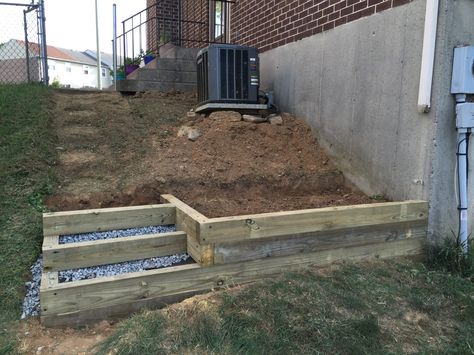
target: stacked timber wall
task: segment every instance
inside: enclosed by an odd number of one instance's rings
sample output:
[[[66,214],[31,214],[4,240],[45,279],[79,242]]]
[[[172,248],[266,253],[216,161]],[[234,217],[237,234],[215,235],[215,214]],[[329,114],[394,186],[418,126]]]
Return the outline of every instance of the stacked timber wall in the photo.
[[[133,207],[44,214],[44,268],[41,289],[41,319],[46,326],[70,325],[94,322],[107,318],[125,316],[143,307],[160,306],[200,292],[247,282],[310,265],[321,265],[342,260],[356,260],[418,254],[422,251],[426,235],[427,221],[427,202],[413,201],[327,208],[220,218],[208,218],[170,195],[164,195],[167,204]],[[58,270],[107,264],[173,254],[187,252],[197,263],[192,264],[88,280],[58,283]],[[58,244],[59,235],[156,225],[176,224],[177,232],[62,245]]]

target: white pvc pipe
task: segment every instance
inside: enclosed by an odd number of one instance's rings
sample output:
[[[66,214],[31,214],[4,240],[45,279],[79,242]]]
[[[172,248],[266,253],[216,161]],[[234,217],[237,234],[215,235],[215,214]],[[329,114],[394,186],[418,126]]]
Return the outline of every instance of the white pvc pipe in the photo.
[[[439,0],[426,0],[426,9],[424,34],[422,60],[420,76],[420,80],[418,100],[418,111],[422,113],[428,113],[431,107],[431,96],[433,77],[437,29],[439,6]]]

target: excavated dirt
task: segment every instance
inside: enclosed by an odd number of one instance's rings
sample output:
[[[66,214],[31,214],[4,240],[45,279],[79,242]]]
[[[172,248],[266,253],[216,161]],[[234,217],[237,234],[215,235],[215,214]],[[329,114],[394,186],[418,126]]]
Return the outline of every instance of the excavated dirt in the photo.
[[[343,174],[338,171],[318,144],[304,121],[287,114],[283,115],[283,125],[259,124],[234,121],[232,114],[220,113],[216,119],[201,117],[187,118],[186,112],[194,105],[194,95],[175,93],[168,94],[154,93],[140,94],[134,97],[123,97],[116,93],[82,93],[61,91],[55,93],[54,125],[58,139],[60,186],[46,204],[52,211],[159,203],[162,193],[171,193],[209,217],[367,203],[372,202],[369,198],[346,185]],[[177,135],[179,129],[183,124],[200,130],[201,137],[194,142]]]

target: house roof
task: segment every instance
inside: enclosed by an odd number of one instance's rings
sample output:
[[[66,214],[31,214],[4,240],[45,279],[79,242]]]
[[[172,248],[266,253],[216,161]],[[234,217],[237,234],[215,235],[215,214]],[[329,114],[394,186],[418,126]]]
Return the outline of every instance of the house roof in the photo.
[[[75,50],[68,49],[47,45],[47,53],[48,59],[63,60],[61,61],[76,62],[82,64],[91,65],[93,66],[97,64],[96,61],[96,52],[89,50],[83,52]],[[106,66],[110,68],[112,67],[113,59],[111,54],[101,52],[102,58],[101,62]],[[37,54],[39,54],[39,44],[31,42],[29,44],[29,48]],[[20,40],[15,40],[19,45],[25,46],[25,42]]]
[[[106,66],[110,68],[114,67],[113,66],[113,57],[111,54],[107,53],[101,52],[101,63]],[[94,59],[95,62],[97,59],[97,52],[92,50],[87,49],[84,53]]]

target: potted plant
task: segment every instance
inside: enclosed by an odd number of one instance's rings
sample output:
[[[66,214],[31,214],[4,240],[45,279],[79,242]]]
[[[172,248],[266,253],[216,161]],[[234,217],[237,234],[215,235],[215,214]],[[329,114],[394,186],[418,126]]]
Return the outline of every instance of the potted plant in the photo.
[[[125,73],[124,66],[119,66],[117,69],[116,75],[116,79],[117,81],[124,80],[126,77]],[[113,77],[113,70],[111,74]]]
[[[141,56],[139,55],[138,57],[132,58],[126,58],[125,63],[125,75],[127,76],[137,69],[139,68],[141,61]]]
[[[154,51],[149,50],[145,52],[143,50],[141,51],[143,60],[145,65],[152,61],[156,58],[156,55]]]

